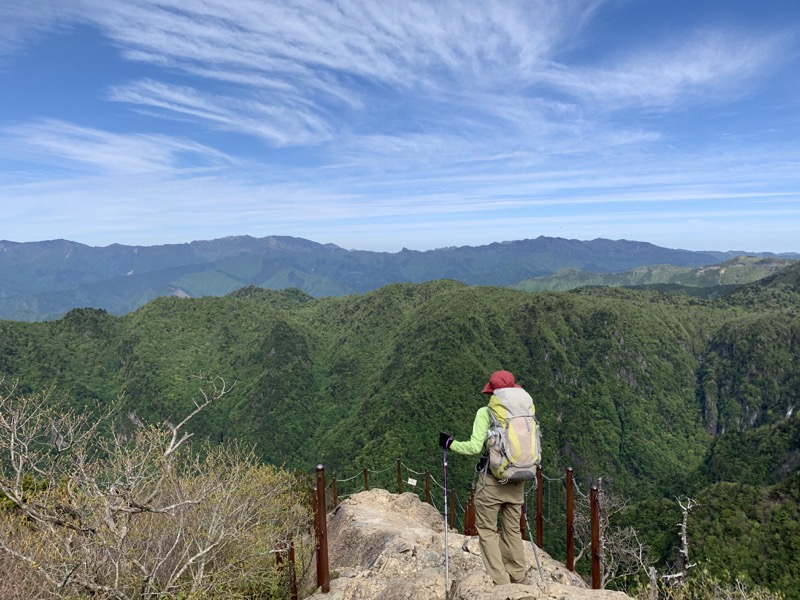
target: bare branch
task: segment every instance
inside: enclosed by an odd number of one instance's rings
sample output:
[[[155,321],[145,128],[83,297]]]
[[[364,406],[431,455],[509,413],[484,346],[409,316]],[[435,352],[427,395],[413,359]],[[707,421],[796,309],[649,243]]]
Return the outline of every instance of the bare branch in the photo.
[[[9,396],[0,392],[0,489],[18,508],[0,513],[0,553],[26,576],[15,580],[16,589],[27,589],[27,597],[97,595],[110,598],[159,597],[180,592],[220,597],[233,590],[233,596],[258,585],[266,589],[274,585],[271,553],[287,531],[300,531],[307,526],[307,508],[294,486],[298,484],[291,475],[256,463],[252,454],[235,447],[209,447],[195,457],[188,451],[176,452],[190,436],[181,430],[197,413],[231,389],[218,377],[189,415],[174,426],[140,426],[131,434],[101,435],[97,422],[75,414],[45,395]],[[303,569],[311,563],[300,550],[298,560]]]
[[[178,439],[179,433],[182,427],[186,425],[192,418],[213,402],[218,400],[231,391],[232,387],[226,387],[225,380],[221,377],[217,376],[210,382],[213,392],[210,396],[202,389],[200,391],[203,397],[203,401],[199,403],[195,400],[195,409],[180,422],[176,425],[172,425],[168,420],[163,423],[172,431],[172,438],[167,448],[164,453],[164,456],[169,456],[174,452],[187,440],[191,438],[193,434],[184,433],[182,437]]]

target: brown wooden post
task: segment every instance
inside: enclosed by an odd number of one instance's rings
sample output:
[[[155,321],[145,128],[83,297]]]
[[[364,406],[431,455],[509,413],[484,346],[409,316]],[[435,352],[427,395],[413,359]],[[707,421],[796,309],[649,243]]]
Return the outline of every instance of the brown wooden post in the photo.
[[[574,571],[574,535],[575,531],[574,524],[574,474],[572,468],[568,468],[566,478],[566,500],[567,504],[566,511],[566,565],[569,571]]]
[[[470,495],[465,511],[464,520],[464,536],[474,536],[478,535],[476,524],[476,519],[474,502],[475,490],[474,486],[471,486]]]
[[[317,486],[316,484],[318,522],[317,529],[317,559],[318,585],[323,593],[328,593],[330,589],[330,578],[328,548],[327,535],[326,510],[325,497],[325,478],[323,465],[319,464],[316,469],[317,475]]]
[[[402,494],[403,492],[402,478],[401,463],[401,459],[398,457],[396,461],[397,469],[397,478],[398,494]]]
[[[591,515],[591,567],[592,589],[601,589],[602,584],[600,546],[600,531],[599,522],[600,518],[599,501],[599,495],[597,486],[592,486],[590,495]]]
[[[520,521],[520,530],[522,539],[524,540],[526,536],[526,517],[527,509],[525,503],[523,503],[521,508]]]
[[[319,588],[319,583],[321,580],[321,562],[319,558],[320,523],[319,499],[318,487],[315,483],[313,487],[313,506],[312,504],[313,511],[314,535],[316,543],[315,550],[316,576],[317,585]]]
[[[537,483],[537,498],[536,505],[537,503],[536,522],[536,543],[539,548],[543,548],[543,477],[541,465],[537,465],[536,479]]]
[[[290,588],[291,600],[298,600],[298,588],[296,571],[295,552],[293,540],[290,538],[289,545],[289,549],[288,554],[290,574]]]
[[[364,491],[369,491],[369,486],[368,471],[367,467],[363,467],[364,487]]]
[[[332,495],[333,507],[335,508],[337,507],[339,502],[338,498],[337,487],[337,482],[336,477],[332,478]]]
[[[430,472],[426,469],[425,476],[425,499],[426,503],[430,504],[430,478],[431,480]]]

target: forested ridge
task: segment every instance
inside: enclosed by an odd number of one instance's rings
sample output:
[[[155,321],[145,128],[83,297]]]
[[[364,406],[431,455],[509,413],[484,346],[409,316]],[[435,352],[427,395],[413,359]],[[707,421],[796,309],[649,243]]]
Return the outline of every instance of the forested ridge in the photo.
[[[747,255],[743,252],[706,252],[668,249],[637,241],[596,239],[585,241],[543,237],[478,246],[451,247],[425,251],[403,250],[396,253],[347,250],[334,245],[285,236],[258,238],[240,236],[181,244],[93,247],[65,240],[19,243],[0,240],[0,318],[27,321],[51,320],[62,316],[75,307],[99,307],[113,314],[126,314],[161,296],[191,297],[222,296],[249,285],[270,289],[298,288],[315,297],[364,293],[392,283],[416,283],[447,278],[473,285],[521,286],[528,291],[561,290],[587,285],[643,285],[679,286],[683,293],[697,291],[698,284],[711,294],[718,294],[726,285],[752,282],[799,257],[796,253]]]
[[[601,476],[605,485],[640,504],[632,518],[664,563],[674,559],[679,513],[673,499],[682,494],[698,501],[689,522],[693,561],[722,577],[737,578],[783,591],[787,598],[800,598],[800,544],[797,467],[800,460],[800,427],[796,408],[800,386],[800,269],[796,264],[715,300],[617,288],[586,288],[568,292],[524,292],[496,287],[471,287],[448,279],[419,284],[392,284],[364,294],[315,299],[298,290],[272,291],[249,286],[222,298],[159,298],[131,313],[117,317],[97,309],[75,309],[57,321],[34,323],[0,321],[0,374],[31,390],[53,388],[80,409],[96,410],[123,395],[122,427],[131,413],[146,421],[175,418],[189,410],[199,374],[221,375],[234,385],[229,395],[196,417],[194,430],[214,441],[240,439],[268,463],[308,472],[321,462],[330,473],[351,473],[362,466],[384,468],[400,457],[409,464],[441,470],[437,434],[443,428],[462,440],[469,435],[475,410],[486,400],[479,392],[492,370],[510,369],[534,398],[543,432],[543,468],[553,474],[572,466],[579,481],[590,482]],[[455,456],[449,465],[455,485],[468,489],[474,460]]]

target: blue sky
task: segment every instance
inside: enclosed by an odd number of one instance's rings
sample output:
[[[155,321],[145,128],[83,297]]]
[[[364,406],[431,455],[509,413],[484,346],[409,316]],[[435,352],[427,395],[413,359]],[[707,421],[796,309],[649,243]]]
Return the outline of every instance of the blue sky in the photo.
[[[349,248],[395,252],[404,247],[420,250],[550,236],[586,240],[598,238],[640,240],[671,248],[800,252],[800,3],[795,0],[604,0],[341,0],[1,0],[0,5],[0,239],[22,242],[62,238],[95,246],[179,243],[237,235],[290,235]]]

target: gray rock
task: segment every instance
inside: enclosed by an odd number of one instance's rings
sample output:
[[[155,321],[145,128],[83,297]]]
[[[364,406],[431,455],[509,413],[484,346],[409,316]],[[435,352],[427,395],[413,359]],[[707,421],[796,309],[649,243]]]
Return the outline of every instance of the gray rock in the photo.
[[[376,489],[351,495],[328,515],[328,543],[331,574],[330,593],[324,594],[318,590],[314,595],[326,600],[442,600],[445,596],[444,519],[433,507],[420,501],[414,493],[392,494],[385,490]],[[539,548],[538,553],[543,579],[539,575],[533,550],[529,542],[525,543],[529,583],[494,586],[484,570],[477,538],[464,536],[450,529],[448,533],[448,582],[450,587],[449,600],[629,600],[628,596],[619,592],[589,589],[582,579]]]

